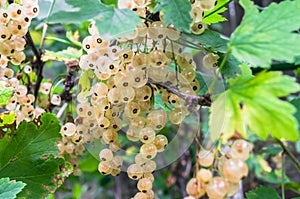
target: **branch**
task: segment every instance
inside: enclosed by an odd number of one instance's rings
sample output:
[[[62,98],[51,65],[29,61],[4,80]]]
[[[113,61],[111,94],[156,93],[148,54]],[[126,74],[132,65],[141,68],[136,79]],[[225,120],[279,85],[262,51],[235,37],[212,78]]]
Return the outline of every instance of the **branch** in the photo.
[[[281,140],[277,139],[276,140],[276,141],[282,148],[284,152],[292,161],[296,167],[299,173],[300,173],[300,164],[297,159],[291,152],[284,144]]]
[[[25,40],[26,38],[27,43],[30,47],[36,57],[36,61],[33,64],[35,65],[34,68],[36,71],[37,76],[37,80],[36,82],[34,91],[35,101],[36,102],[38,97],[38,93],[41,83],[43,79],[43,74],[42,76],[44,65],[45,64],[41,59],[41,54],[37,49],[35,46],[30,33],[29,30],[25,36]]]
[[[206,106],[210,106],[211,104],[211,102],[210,95],[197,96],[181,92],[176,87],[168,86],[161,82],[156,82],[153,80],[149,78],[148,82],[155,85],[159,88],[163,88],[172,93],[182,98],[187,102],[188,108],[190,111],[194,111],[197,106],[197,105]]]

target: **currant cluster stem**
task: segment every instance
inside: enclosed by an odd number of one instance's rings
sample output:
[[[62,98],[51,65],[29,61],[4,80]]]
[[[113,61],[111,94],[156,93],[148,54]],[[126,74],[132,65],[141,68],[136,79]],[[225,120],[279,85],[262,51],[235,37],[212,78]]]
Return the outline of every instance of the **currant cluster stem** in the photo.
[[[216,74],[207,92],[208,94],[212,94],[212,92],[214,88],[220,74],[223,68],[224,67],[227,60],[231,53],[231,48],[229,48],[229,49],[222,60],[221,64],[220,65],[219,69]]]
[[[292,161],[295,165],[299,173],[300,173],[300,164],[297,159],[291,152],[284,144],[281,140],[277,139],[276,138],[276,142],[282,147],[283,151]]]
[[[185,93],[179,91],[177,88],[169,86],[166,85],[161,82],[157,82],[151,79],[150,78],[148,82],[155,85],[160,88],[163,88],[172,93],[176,95],[177,95],[187,101],[187,106],[189,106],[189,109],[194,110],[197,105],[206,106],[210,106],[211,104],[211,102],[210,95],[205,95],[201,96],[201,95],[198,96]]]

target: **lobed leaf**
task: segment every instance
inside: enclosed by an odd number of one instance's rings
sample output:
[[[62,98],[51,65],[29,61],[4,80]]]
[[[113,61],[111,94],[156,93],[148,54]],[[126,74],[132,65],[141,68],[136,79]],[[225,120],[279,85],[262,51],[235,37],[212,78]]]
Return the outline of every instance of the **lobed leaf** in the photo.
[[[288,102],[279,99],[279,97],[284,97],[292,93],[299,91],[300,87],[293,78],[284,75],[280,72],[268,72],[264,71],[253,77],[249,75],[241,75],[234,79],[229,79],[230,87],[226,91],[218,96],[212,103],[210,119],[209,126],[210,124],[211,139],[215,140],[222,136],[226,140],[233,136],[237,132],[247,139],[247,130],[249,130],[263,139],[267,139],[269,134],[276,138],[297,141],[298,137],[298,125],[297,121],[293,115],[296,111],[295,107]]]
[[[22,191],[22,190],[26,185],[26,184],[20,181],[10,181],[10,179],[8,178],[1,178],[0,181],[0,198],[11,199],[17,198],[16,197],[16,195]]]
[[[292,32],[300,28],[300,23],[299,25],[300,17],[299,13],[300,5],[300,0],[290,1],[284,1],[279,4],[273,3],[261,12],[254,6],[252,1],[248,0],[240,0],[241,4],[245,10],[245,15],[241,24],[232,34],[229,44],[233,54],[237,58],[241,61],[248,63],[255,67],[262,67],[269,68],[272,60],[294,62],[295,56],[300,55],[300,35]]]
[[[34,122],[26,123],[28,122],[22,122],[15,131],[11,132],[10,135],[6,134],[4,138],[0,140],[0,177],[9,177],[15,180],[20,180],[28,185],[23,190],[20,194],[20,197],[31,198],[42,198],[49,193],[49,191],[55,187],[53,180],[56,175],[60,170],[59,166],[63,164],[63,159],[53,157],[58,153],[58,149],[56,145],[57,140],[61,139],[59,122],[54,115],[45,112],[41,117],[39,122],[41,126],[37,126]]]

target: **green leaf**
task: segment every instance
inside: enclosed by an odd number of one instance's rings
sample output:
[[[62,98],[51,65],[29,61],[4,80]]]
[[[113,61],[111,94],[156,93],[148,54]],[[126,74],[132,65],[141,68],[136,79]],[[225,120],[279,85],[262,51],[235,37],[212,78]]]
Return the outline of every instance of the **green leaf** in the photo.
[[[78,83],[79,87],[81,91],[82,92],[86,94],[89,92],[91,85],[91,80],[90,80],[94,75],[93,71],[91,70],[84,70],[82,73]]]
[[[257,188],[246,193],[246,199],[260,199],[264,198],[269,199],[280,199],[280,197],[274,188],[270,187],[261,186],[257,187]]]
[[[298,122],[300,124],[300,102],[300,98],[296,98],[292,100],[291,103],[292,104],[294,105],[297,111],[296,112],[294,115]],[[300,132],[300,125],[299,125],[298,131]]]
[[[300,63],[300,56],[297,56],[295,59],[295,65],[299,65]]]
[[[268,72],[264,71],[253,77],[249,75],[240,75],[235,79],[229,79],[230,87],[223,93],[218,96],[213,102],[211,107],[210,124],[211,140],[217,140],[221,134],[225,140],[229,139],[234,133],[238,133],[247,139],[247,128],[252,132],[263,139],[267,139],[269,134],[276,138],[297,141],[298,137],[298,125],[297,121],[293,115],[296,111],[295,107],[291,104],[278,98],[283,97],[300,90],[300,87],[293,78],[284,75],[280,72]]]
[[[264,148],[258,152],[260,153],[258,154],[266,154],[271,156],[275,156],[279,154],[281,151],[282,153],[282,148],[279,146],[269,145],[271,146],[266,147],[268,148]]]
[[[26,185],[26,184],[20,181],[10,181],[10,179],[8,178],[1,178],[0,181],[0,198],[10,199],[14,199],[18,193],[22,191],[22,190]]]
[[[229,56],[220,72],[224,75],[225,78],[234,78],[239,74],[241,74],[241,70],[239,66],[241,64],[233,55],[229,55]],[[222,61],[225,56],[223,53],[218,60],[219,64],[217,65],[220,65]]]
[[[203,22],[209,25],[211,25],[213,23],[217,23],[226,21],[227,19],[221,15],[219,14],[224,12],[228,9],[225,6],[232,0],[219,0],[214,8],[215,9],[213,9],[209,11],[205,11],[204,13]]]
[[[192,22],[192,18],[190,14],[191,9],[192,9],[190,1],[186,0],[156,0],[157,4],[155,8],[154,12],[162,11],[164,14],[163,18],[167,26],[168,25],[173,24],[177,30],[182,30],[186,32],[190,32],[190,25]]]
[[[105,12],[108,8],[109,7],[102,3],[98,0],[65,0],[65,3],[70,6],[69,10],[63,11],[65,10],[61,10],[57,12],[55,12],[49,17],[49,23],[81,23],[85,21],[87,21],[99,15],[99,13]],[[54,11],[55,11],[56,7],[55,5],[54,7]],[[60,3],[62,2],[56,2],[56,4]]]
[[[198,71],[196,71],[196,78],[198,81],[200,85],[200,91],[197,93],[200,95],[205,95],[207,93],[208,89],[208,85],[212,82],[213,78],[212,77]]]
[[[121,36],[132,33],[135,29],[136,26],[142,23],[141,19],[136,15],[136,13],[128,9],[115,9],[113,5],[106,5],[102,3],[98,0],[65,0],[67,4],[74,8],[66,11],[59,11],[52,14],[49,18],[50,23],[81,23],[87,21],[91,19],[95,19],[100,35],[105,39],[111,39],[112,37]]]
[[[96,19],[96,25],[98,28],[100,35],[105,39],[109,39],[126,35],[132,33],[135,29],[137,25],[141,25],[142,21],[141,20],[136,14],[136,13],[128,9],[116,9],[115,10],[113,6],[107,6],[107,9],[99,15]]]
[[[0,114],[0,127],[7,126],[5,125],[10,125],[14,123],[16,119],[16,114],[12,112],[8,113],[4,113]]]
[[[7,105],[9,100],[12,96],[13,90],[15,90],[11,87],[6,87],[2,85],[0,85],[0,106],[4,106]]]
[[[67,49],[60,51],[53,52],[55,51],[46,50],[42,57],[43,62],[44,61],[53,60],[66,62],[71,61],[78,60],[82,54],[82,52],[76,48],[68,47]]]
[[[272,169],[266,159],[267,158],[260,155],[255,155],[255,158],[251,160],[253,160],[255,175],[257,178],[266,182],[274,184],[280,184],[282,181],[282,170],[280,169]],[[286,183],[290,182],[290,180],[285,174],[284,179],[284,183]],[[247,162],[249,163],[248,160]]]
[[[286,182],[284,186],[285,190],[291,190],[296,193],[299,194],[300,194],[300,184],[296,182],[288,182],[287,184]],[[295,197],[294,199],[296,199]]]
[[[93,172],[97,171],[98,167],[99,161],[96,159],[91,155],[88,156],[88,157],[81,161],[80,162],[79,167],[81,171],[86,172]]]
[[[210,30],[205,30],[201,35],[197,35],[185,33],[183,34],[188,38],[186,39],[191,39],[195,40],[201,44],[199,45],[205,45],[203,46],[210,49],[213,51],[222,52],[220,53],[225,53],[228,51],[228,47],[227,45],[228,41],[222,38],[220,34],[214,31]]]
[[[299,154],[300,152],[300,140],[298,140],[295,147],[296,147],[296,150]]]
[[[23,121],[18,127],[17,130],[12,132],[8,135],[6,134],[4,138],[0,140],[0,177],[9,177],[15,180],[20,180],[28,185],[23,190],[20,194],[21,197],[30,198],[42,198],[48,194],[51,189],[55,189],[56,187],[53,180],[60,171],[60,166],[64,163],[63,159],[53,157],[59,152],[56,143],[59,139],[61,139],[59,122],[54,115],[45,112],[41,117],[39,121],[36,122],[40,124],[39,126],[32,122],[28,123]]]
[[[300,35],[291,32],[300,28],[300,17],[299,13],[300,5],[300,0],[290,1],[284,1],[279,4],[273,3],[259,13],[258,9],[254,6],[252,1],[248,0],[240,0],[241,4],[245,10],[245,15],[241,24],[233,33],[229,43],[232,50],[233,55],[241,61],[249,63],[255,67],[259,66],[262,67],[269,67],[272,61],[272,60],[294,62],[295,56],[300,55]]]

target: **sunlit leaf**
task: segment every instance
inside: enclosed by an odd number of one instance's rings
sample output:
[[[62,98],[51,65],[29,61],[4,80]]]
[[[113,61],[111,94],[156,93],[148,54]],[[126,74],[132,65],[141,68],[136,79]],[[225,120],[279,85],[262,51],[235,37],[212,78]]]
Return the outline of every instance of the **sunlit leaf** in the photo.
[[[8,113],[4,113],[0,114],[0,127],[2,127],[6,125],[9,125],[14,123],[16,119],[16,114],[12,112]]]
[[[228,9],[224,6],[226,5],[231,1],[229,0],[218,0],[216,5],[213,9],[209,11],[205,11],[204,14],[203,22],[209,25],[213,23],[217,23],[226,21],[227,19],[220,14],[224,12]],[[211,14],[212,13],[214,14]]]
[[[11,87],[6,87],[0,84],[0,106],[4,106],[7,105],[9,100],[12,96],[12,94],[14,89]]]
[[[82,52],[76,48],[68,47],[67,49],[60,51],[54,51],[46,50],[42,57],[43,62],[44,61],[53,60],[67,62],[71,61],[78,60],[82,54]]]
[[[241,4],[245,10],[245,15],[241,24],[233,33],[229,43],[232,50],[233,55],[241,61],[249,63],[255,67],[257,66],[264,67],[269,67],[272,61],[272,60],[294,62],[295,56],[300,55],[300,35],[292,32],[300,28],[300,17],[299,13],[300,5],[300,0],[290,1],[284,1],[279,4],[273,3],[261,12],[254,6],[252,1],[248,0],[240,0]]]
[[[279,97],[283,97],[300,90],[300,87],[293,78],[284,75],[280,72],[268,72],[264,71],[253,77],[249,75],[240,75],[235,79],[229,79],[230,87],[223,93],[218,96],[212,103],[210,119],[210,130],[212,140],[217,140],[221,135],[226,140],[236,133],[238,133],[247,139],[247,128],[249,130],[263,139],[267,139],[268,136],[271,135],[276,138],[297,141],[298,137],[298,124],[296,119],[293,115],[296,111],[295,107],[290,103],[280,99]]]

